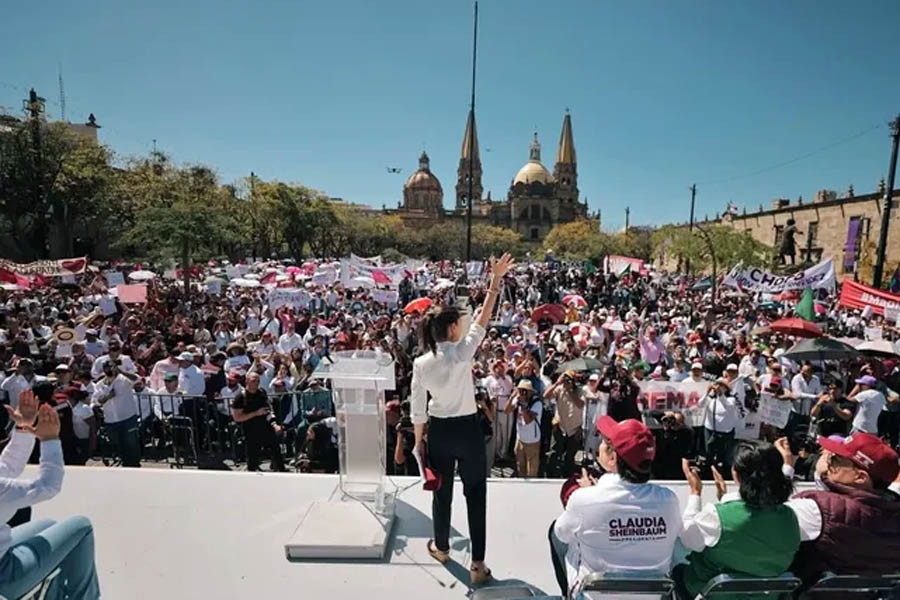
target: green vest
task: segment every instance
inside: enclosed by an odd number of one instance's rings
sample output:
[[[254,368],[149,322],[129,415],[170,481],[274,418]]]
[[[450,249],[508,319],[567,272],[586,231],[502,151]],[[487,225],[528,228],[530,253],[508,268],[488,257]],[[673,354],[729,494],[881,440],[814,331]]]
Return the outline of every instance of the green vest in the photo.
[[[690,564],[684,570],[684,585],[694,598],[708,581],[721,574],[729,574],[742,577],[775,577],[787,571],[800,544],[799,524],[793,510],[783,504],[773,508],[752,511],[741,499],[716,505],[716,509],[721,525],[721,536],[715,545],[689,555]],[[755,596],[741,595],[741,599],[746,600]]]

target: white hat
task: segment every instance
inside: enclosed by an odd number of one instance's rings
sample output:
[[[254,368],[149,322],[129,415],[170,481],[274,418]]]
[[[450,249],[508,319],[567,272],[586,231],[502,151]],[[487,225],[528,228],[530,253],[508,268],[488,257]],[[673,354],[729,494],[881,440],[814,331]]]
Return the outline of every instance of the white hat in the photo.
[[[738,366],[735,364],[733,363],[729,363],[731,364],[728,364],[725,370],[728,371],[736,371],[738,370]]]
[[[698,362],[695,362],[691,364],[691,370],[698,369],[702,370],[704,368],[703,367],[702,363]]]
[[[594,373],[590,375],[588,379],[590,381],[599,381],[600,377],[597,373]]]
[[[190,352],[183,352],[177,357],[179,361],[193,362],[194,358],[194,355]]]

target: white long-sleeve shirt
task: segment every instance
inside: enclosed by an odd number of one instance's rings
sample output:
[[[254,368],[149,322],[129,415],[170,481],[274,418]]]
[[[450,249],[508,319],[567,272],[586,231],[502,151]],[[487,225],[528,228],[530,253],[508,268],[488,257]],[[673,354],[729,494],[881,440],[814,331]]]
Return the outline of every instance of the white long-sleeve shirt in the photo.
[[[190,396],[202,396],[205,392],[205,379],[202,373],[196,365],[191,364],[186,368],[180,369],[178,378],[179,384],[178,389],[184,394]]]
[[[574,588],[585,575],[594,572],[602,573],[608,571],[627,572],[665,573],[669,571],[674,546],[682,527],[680,506],[676,494],[667,488],[651,483],[637,484],[626,482],[617,474],[605,474],[592,486],[576,490],[569,498],[565,511],[555,522],[554,533],[564,543],[568,544],[566,566],[570,588]]]
[[[48,500],[56,495],[61,489],[64,471],[61,444],[59,440],[50,440],[42,443],[41,448],[40,465],[37,478],[32,480],[17,479],[22,473],[34,446],[35,438],[33,434],[14,430],[10,441],[0,456],[0,524],[0,558],[10,549],[12,539],[11,529],[6,523],[14,515],[17,510]]]
[[[467,333],[459,342],[441,342],[437,344],[437,352],[433,353],[429,351],[414,360],[411,390],[411,417],[414,424],[424,424],[430,416],[440,418],[464,416],[476,413],[477,409],[474,396],[474,384],[472,374],[472,360],[485,334],[485,329],[473,320]],[[427,392],[431,393],[431,402],[427,405]]]
[[[809,415],[812,406],[819,396],[823,391],[822,384],[817,376],[813,375],[808,383],[800,372],[791,379],[791,391],[800,398],[793,401],[792,410],[802,415]]]

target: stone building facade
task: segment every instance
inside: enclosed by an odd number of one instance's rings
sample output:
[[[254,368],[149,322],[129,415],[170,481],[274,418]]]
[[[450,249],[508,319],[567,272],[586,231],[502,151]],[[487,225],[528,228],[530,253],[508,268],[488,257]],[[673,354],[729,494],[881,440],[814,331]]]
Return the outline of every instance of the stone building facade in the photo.
[[[781,242],[781,236],[788,219],[794,219],[797,232],[795,239],[798,263],[809,259],[814,263],[830,257],[835,260],[835,271],[839,279],[856,274],[862,265],[874,263],[882,220],[883,202],[886,192],[883,179],[874,193],[857,195],[851,186],[841,197],[833,191],[820,190],[811,202],[804,201],[802,197],[795,202],[785,199],[776,199],[768,210],[762,206],[755,212],[740,211],[732,205],[728,207],[723,215],[698,223],[713,225],[727,225],[741,231],[749,232],[756,240],[779,249]],[[895,190],[892,202],[885,263],[885,278],[900,262],[900,190]]]
[[[468,202],[470,163],[472,178],[472,206],[473,222],[512,229],[530,241],[540,241],[555,225],[587,217],[587,203],[580,200],[577,182],[577,162],[571,118],[567,111],[564,117],[553,174],[541,162],[541,146],[535,133],[529,149],[529,158],[512,180],[505,200],[493,200],[490,194],[483,196],[482,177],[483,173],[474,114],[469,111],[458,164],[454,208],[449,210],[443,208],[443,192],[440,182],[431,171],[428,156],[424,153],[420,156],[419,167],[406,181],[403,188],[403,201],[394,209],[385,212],[398,215],[406,222],[420,226],[430,226],[442,221],[465,220]]]

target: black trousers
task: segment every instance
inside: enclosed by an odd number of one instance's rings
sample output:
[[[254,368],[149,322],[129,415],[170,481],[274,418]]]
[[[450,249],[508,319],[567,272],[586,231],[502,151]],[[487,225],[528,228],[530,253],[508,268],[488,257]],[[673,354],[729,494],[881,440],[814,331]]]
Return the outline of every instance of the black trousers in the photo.
[[[439,490],[433,492],[432,512],[435,546],[442,551],[449,551],[449,540],[454,480],[454,471],[457,464],[466,500],[473,561],[484,561],[486,541],[486,459],[484,438],[477,414],[443,419],[431,418],[428,424],[428,458],[431,469],[443,479]]]
[[[262,449],[267,447],[271,454],[271,471],[285,471],[279,440],[272,427],[263,417],[255,417],[264,420],[253,422],[249,421],[244,423],[244,429],[248,471],[259,471]]]
[[[722,432],[715,432],[705,428],[706,450],[706,456],[713,465],[721,465],[721,468],[717,466],[720,472],[726,478],[730,476],[731,463],[735,444],[735,435],[733,430],[726,433]]]

